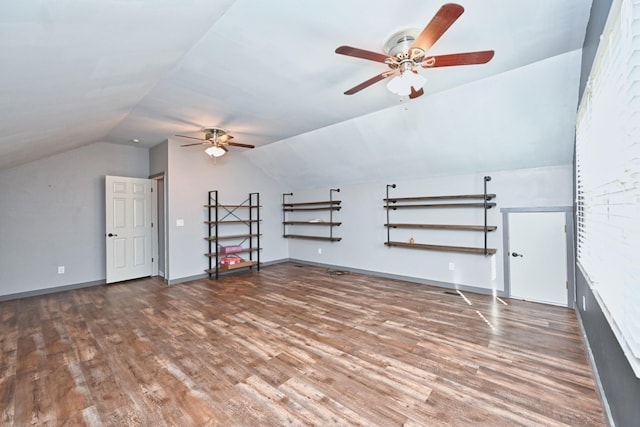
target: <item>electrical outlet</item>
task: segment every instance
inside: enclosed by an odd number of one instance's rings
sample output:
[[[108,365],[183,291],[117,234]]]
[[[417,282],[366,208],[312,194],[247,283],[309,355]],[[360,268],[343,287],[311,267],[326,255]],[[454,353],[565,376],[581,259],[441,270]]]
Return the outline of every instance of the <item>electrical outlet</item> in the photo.
[[[58,274],[64,274],[65,272],[65,267],[63,266],[58,266]]]
[[[454,262],[449,262],[448,267],[450,271],[454,271],[455,270],[455,266]]]
[[[322,248],[318,248],[318,254],[321,255],[322,253]]]

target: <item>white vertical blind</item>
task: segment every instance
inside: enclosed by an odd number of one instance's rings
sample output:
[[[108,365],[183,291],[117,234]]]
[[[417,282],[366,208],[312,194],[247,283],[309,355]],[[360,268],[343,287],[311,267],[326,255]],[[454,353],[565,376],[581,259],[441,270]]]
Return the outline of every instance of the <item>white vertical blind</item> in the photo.
[[[579,107],[576,128],[576,179],[578,239],[577,249],[578,263],[587,277],[594,292],[636,375],[640,378],[640,0],[621,0],[613,5],[602,37],[585,92]]]

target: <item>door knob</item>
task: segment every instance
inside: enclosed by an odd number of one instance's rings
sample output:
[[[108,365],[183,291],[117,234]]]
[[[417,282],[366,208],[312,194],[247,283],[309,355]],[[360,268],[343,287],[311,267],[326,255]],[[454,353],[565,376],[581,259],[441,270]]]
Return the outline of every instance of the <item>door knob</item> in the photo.
[[[117,234],[110,233],[106,236],[111,237],[117,237]]]
[[[523,255],[521,254],[515,253],[517,252],[512,252],[512,257],[523,257]]]

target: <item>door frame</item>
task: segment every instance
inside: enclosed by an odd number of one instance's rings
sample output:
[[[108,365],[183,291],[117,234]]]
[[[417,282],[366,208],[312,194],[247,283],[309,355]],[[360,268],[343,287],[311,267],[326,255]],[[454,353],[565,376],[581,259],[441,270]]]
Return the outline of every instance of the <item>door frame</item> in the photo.
[[[106,213],[107,206],[106,201],[107,196],[106,183],[108,177],[116,178],[137,179],[148,181],[150,186],[150,213],[151,233],[150,237],[151,241],[151,250],[148,256],[148,260],[151,265],[151,277],[158,275],[158,256],[157,252],[158,248],[157,238],[158,240],[157,224],[158,220],[157,209],[157,181],[150,178],[143,178],[131,176],[119,175],[104,175],[103,184],[103,198],[105,201],[105,213],[104,220],[105,230],[108,228]],[[111,282],[107,282],[108,278],[108,264],[107,235],[105,231],[105,241],[104,245],[105,249],[105,280],[106,284],[117,283],[120,281]]]
[[[167,179],[165,172],[161,172],[148,177],[154,181],[155,188],[152,203],[153,204],[154,232],[153,240],[154,244],[154,254],[156,262],[154,264],[154,275],[159,275],[163,278],[165,282],[168,282],[168,251],[167,242],[168,238],[167,219],[168,212],[167,195]],[[160,238],[162,238],[163,246],[164,250],[163,253],[164,267],[163,265],[162,275],[160,275],[159,264],[159,248]],[[159,202],[159,181],[163,181],[162,189],[163,195],[162,199],[163,203],[160,207]],[[164,221],[162,230],[160,229],[158,208],[162,209]]]
[[[572,309],[575,308],[575,276],[574,229],[574,211],[572,206],[560,206],[556,207],[536,207],[502,208],[500,210],[502,214],[503,244],[504,292],[508,298],[511,294],[510,272],[511,252],[509,245],[509,213],[533,213],[556,212],[565,212],[566,234],[566,250],[567,274],[568,288],[567,307]]]

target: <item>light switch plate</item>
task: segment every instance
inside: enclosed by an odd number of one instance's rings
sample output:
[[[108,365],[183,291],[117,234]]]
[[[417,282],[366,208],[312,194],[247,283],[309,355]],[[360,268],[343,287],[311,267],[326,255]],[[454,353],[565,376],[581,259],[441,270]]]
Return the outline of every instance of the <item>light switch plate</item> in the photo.
[[[177,227],[181,227],[184,226],[184,220],[182,219],[177,219],[176,221],[176,225]]]

